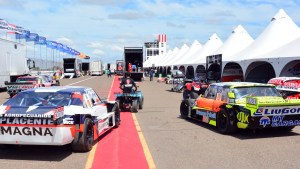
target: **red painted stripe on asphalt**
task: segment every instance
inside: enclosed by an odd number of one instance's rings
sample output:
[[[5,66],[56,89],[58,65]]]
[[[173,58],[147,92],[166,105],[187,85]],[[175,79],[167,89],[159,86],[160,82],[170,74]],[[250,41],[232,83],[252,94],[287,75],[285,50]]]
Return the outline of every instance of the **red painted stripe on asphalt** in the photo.
[[[149,168],[147,162],[141,143],[139,139],[138,135],[132,116],[130,112],[121,112],[121,124],[118,129],[114,129],[102,138],[98,143],[93,162],[92,168],[95,169],[103,168],[112,169],[145,169]],[[115,76],[114,83],[112,89],[112,93],[119,91],[119,81],[118,76]],[[109,100],[114,100],[114,94],[111,94]]]

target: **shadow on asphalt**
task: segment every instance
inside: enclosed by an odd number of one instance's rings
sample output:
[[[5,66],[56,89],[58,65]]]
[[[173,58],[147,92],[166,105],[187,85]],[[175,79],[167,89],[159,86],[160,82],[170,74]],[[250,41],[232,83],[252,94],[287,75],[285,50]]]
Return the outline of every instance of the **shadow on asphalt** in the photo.
[[[234,137],[241,140],[251,139],[255,139],[268,138],[282,137],[299,136],[300,134],[292,131],[288,131],[276,128],[265,128],[267,129],[249,130],[243,130],[241,129],[237,131],[238,132],[234,134],[230,134],[230,136]],[[199,126],[214,132],[218,133],[217,128],[214,126],[199,121],[194,119],[188,119],[185,121],[187,121]],[[178,118],[181,118],[179,114]]]
[[[60,146],[51,146],[31,145],[1,145],[0,152],[0,159],[19,160],[23,160],[44,161],[61,161],[72,154],[72,151],[70,145]]]

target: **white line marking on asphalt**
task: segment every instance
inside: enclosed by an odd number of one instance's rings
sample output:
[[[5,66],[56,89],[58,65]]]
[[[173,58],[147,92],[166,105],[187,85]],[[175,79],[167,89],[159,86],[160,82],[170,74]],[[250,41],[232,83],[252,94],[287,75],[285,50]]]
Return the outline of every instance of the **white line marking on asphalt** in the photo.
[[[76,82],[66,85],[67,86],[71,86],[75,84],[80,83],[87,80],[97,77],[95,76],[93,77],[89,77],[91,78],[86,79]]]

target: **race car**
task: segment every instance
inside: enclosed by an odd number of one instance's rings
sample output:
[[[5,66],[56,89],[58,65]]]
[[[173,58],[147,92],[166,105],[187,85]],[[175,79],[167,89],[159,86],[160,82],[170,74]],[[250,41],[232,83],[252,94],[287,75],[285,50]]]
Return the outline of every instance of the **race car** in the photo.
[[[33,88],[40,87],[48,87],[53,86],[52,81],[48,81],[50,80],[45,76],[21,76],[16,79],[16,82],[5,82],[5,84],[7,88],[7,93],[12,97],[16,94],[22,91]]]
[[[300,78],[298,77],[275,77],[277,78],[273,78],[268,81],[268,84],[274,84],[279,91],[283,96],[284,98],[289,99],[300,99]]]
[[[62,145],[71,144],[72,149],[75,151],[86,152],[92,149],[93,144],[96,139],[110,129],[120,126],[120,113],[118,104],[114,101],[107,101],[100,99],[93,89],[85,87],[73,87],[69,86],[65,87],[38,88],[31,89],[21,92],[0,106],[0,144],[43,145]]]
[[[196,99],[186,99],[181,102],[180,109],[181,117],[185,119],[188,118],[193,118],[217,127],[218,131],[223,134],[228,134],[236,132],[239,129],[260,129],[274,127],[287,130],[292,130],[295,126],[300,125],[300,99],[288,100],[284,99],[276,89],[274,85],[257,83],[243,82],[224,82],[222,83],[216,83],[210,84],[205,93]]]

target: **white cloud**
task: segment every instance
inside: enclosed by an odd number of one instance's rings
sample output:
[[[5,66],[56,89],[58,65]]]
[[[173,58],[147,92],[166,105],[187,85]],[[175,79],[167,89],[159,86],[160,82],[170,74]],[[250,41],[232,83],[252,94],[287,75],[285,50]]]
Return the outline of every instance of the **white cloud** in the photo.
[[[96,50],[93,50],[92,54],[95,55],[101,56],[105,54],[104,53],[103,51],[99,49],[94,49]]]
[[[97,49],[101,49],[103,46],[104,45],[100,42],[90,42],[87,46],[87,47]]]
[[[69,46],[71,46],[75,43],[70,39],[65,37],[62,37],[55,40],[58,42]]]

